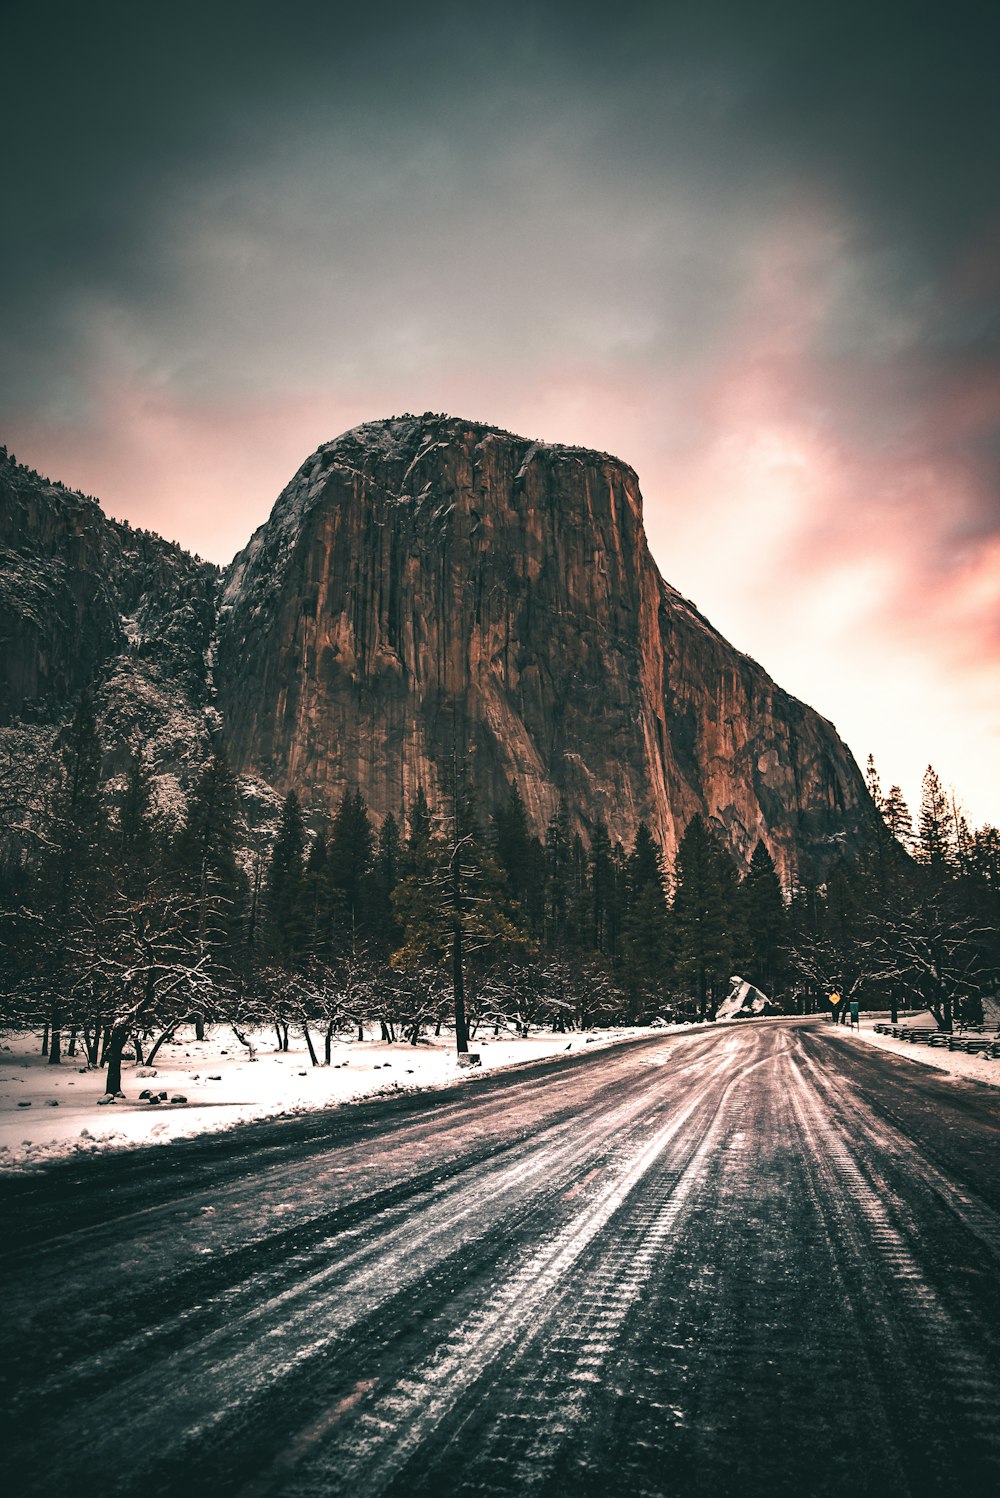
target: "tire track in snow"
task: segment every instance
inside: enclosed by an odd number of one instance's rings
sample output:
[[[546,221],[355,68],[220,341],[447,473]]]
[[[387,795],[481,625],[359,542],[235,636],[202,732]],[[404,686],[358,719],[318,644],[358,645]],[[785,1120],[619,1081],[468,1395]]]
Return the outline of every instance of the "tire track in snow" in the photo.
[[[549,1215],[552,1200],[571,1181],[581,1165],[629,1130],[641,1129],[663,1102],[640,1073],[631,1094],[617,1107],[608,1108],[606,1098],[521,1142],[515,1157],[493,1160],[471,1192],[464,1191],[459,1177],[445,1183],[431,1201],[413,1203],[372,1239],[370,1220],[329,1244],[330,1260],[309,1276],[255,1304],[248,1312],[196,1341],[181,1358],[162,1358],[132,1379],[131,1389],[140,1413],[128,1426],[131,1458],[140,1464],[145,1452],[153,1463],[164,1423],[175,1432],[174,1447],[194,1447],[217,1434],[232,1416],[245,1423],[246,1410],[307,1362],[324,1357],[350,1328],[419,1281],[429,1261],[443,1263],[485,1239],[511,1208],[522,1215]],[[96,1461],[105,1442],[113,1444],[118,1411],[114,1392],[88,1402],[89,1443]],[[152,1326],[138,1348],[155,1349],[160,1328]],[[102,1368],[104,1349],[81,1371],[84,1377]],[[47,1388],[51,1403],[62,1387],[61,1375]],[[173,1388],[156,1399],[155,1388],[165,1383]],[[153,1426],[143,1416],[145,1407],[156,1412]]]
[[[594,1381],[654,1263],[674,1238],[725,1126],[724,1111],[730,1096],[758,1067],[772,1064],[776,1056],[755,1057],[731,1072],[725,1066],[739,1040],[718,1047],[718,1057],[689,1103],[653,1136],[627,1164],[555,1238],[527,1259],[489,1303],[457,1326],[447,1341],[360,1416],[353,1440],[337,1448],[335,1468],[321,1457],[315,1470],[296,1474],[295,1495],[344,1493],[361,1495],[385,1493],[477,1383],[494,1376],[496,1365],[524,1360],[550,1334],[552,1324],[579,1293],[566,1286],[572,1269],[611,1226],[656,1166],[674,1174],[664,1198],[639,1204],[634,1221],[622,1224],[623,1241],[608,1244],[585,1282],[589,1314],[580,1327],[569,1369],[560,1358],[560,1429],[555,1431],[549,1409],[543,1360],[533,1419],[518,1412],[517,1461],[505,1452],[505,1473],[513,1468],[519,1487],[544,1474],[551,1456],[583,1409],[583,1390]],[[487,1493],[490,1485],[484,1473],[506,1442],[502,1433],[475,1459],[470,1480]],[[269,1491],[266,1478],[259,1478],[240,1498],[260,1498]],[[407,1473],[400,1480],[404,1492],[420,1491],[419,1480]],[[662,1159],[675,1140],[679,1146],[675,1159]]]

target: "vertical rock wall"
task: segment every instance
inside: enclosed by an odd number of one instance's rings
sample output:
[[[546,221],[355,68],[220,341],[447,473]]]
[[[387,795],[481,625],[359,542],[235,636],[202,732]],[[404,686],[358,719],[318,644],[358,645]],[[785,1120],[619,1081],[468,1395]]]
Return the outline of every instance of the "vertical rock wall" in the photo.
[[[872,808],[856,765],[830,724],[776,687],[761,668],[733,648],[661,578],[645,544],[638,482],[632,469],[607,455],[540,444],[454,419],[423,417],[368,424],[323,447],[303,466],[226,577],[220,623],[217,681],[228,736],[237,764],[327,806],[357,785],[377,815],[400,811],[422,784],[432,799],[445,791],[454,744],[468,746],[480,799],[490,805],[516,780],[537,830],[543,831],[562,794],[585,837],[599,817],[627,845],[644,818],[671,857],[685,825],[696,810],[710,816],[742,859],[763,835],[786,875],[813,872],[837,846],[856,844],[870,820]]]

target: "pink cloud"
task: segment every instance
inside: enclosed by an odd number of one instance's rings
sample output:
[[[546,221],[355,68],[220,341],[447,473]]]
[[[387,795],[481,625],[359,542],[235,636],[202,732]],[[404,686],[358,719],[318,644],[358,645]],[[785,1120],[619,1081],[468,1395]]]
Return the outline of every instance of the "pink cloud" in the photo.
[[[1000,420],[1000,376],[972,361],[936,356],[894,324],[884,357],[824,351],[845,245],[845,230],[820,206],[812,204],[779,225],[757,253],[739,308],[710,359],[700,364],[626,360],[443,363],[389,378],[272,394],[185,398],[169,383],[103,372],[91,382],[93,420],[82,426],[22,425],[15,445],[20,457],[102,498],[110,512],[153,528],[217,560],[226,561],[265,517],[276,495],[310,450],[358,422],[409,409],[447,410],[538,437],[614,451],[636,467],[644,491],[650,544],[666,578],[694,599],[733,642],[758,658],[778,681],[834,720],[861,760],[873,748],[886,781],[898,780],[913,799],[928,759],[959,788],[974,819],[1000,821],[995,765],[1000,757],[1000,547],[985,439]],[[955,270],[963,286],[983,270]]]

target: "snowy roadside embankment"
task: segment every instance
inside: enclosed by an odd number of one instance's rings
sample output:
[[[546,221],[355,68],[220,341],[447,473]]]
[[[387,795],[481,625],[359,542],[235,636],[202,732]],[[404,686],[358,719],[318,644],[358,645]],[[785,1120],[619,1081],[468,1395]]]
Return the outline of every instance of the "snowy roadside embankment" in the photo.
[[[875,1013],[861,1017],[860,1029],[853,1030],[843,1025],[831,1026],[831,1031],[846,1041],[863,1042],[939,1071],[1000,1087],[1000,1060],[986,1059],[982,1056],[913,1044],[875,1033],[874,1024],[888,1021],[888,1015]],[[907,1014],[907,1021],[932,1027],[936,1024],[929,1011],[923,1013]],[[998,1017],[991,1009],[987,1016],[987,1033],[992,1034]]]
[[[539,1032],[526,1038],[479,1036],[470,1045],[481,1057],[481,1069],[459,1069],[451,1037],[411,1044],[338,1038],[333,1045],[331,1066],[311,1067],[304,1040],[294,1036],[289,1052],[277,1052],[273,1030],[254,1035],[255,1061],[224,1026],[199,1043],[188,1030],[161,1048],[152,1069],[127,1063],[123,1070],[124,1100],[104,1104],[105,1071],[86,1068],[85,1058],[64,1057],[60,1066],[50,1066],[40,1050],[40,1036],[28,1033],[7,1034],[0,1045],[0,1170],[21,1170],[58,1159],[108,1149],[160,1143],[230,1128],[246,1122],[314,1110],[358,1099],[446,1085],[488,1070],[688,1028],[674,1025],[669,1030],[641,1027],[567,1033]],[[166,1101],[153,1104],[138,1098],[142,1090],[166,1094]]]

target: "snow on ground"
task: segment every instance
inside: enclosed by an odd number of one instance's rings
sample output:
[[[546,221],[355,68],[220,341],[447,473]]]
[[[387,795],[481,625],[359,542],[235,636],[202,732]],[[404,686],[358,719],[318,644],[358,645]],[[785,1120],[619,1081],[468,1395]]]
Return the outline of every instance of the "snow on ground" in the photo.
[[[85,1057],[64,1057],[60,1065],[52,1067],[41,1053],[40,1034],[8,1033],[0,1042],[0,1170],[23,1170],[60,1158],[107,1149],[157,1143],[228,1128],[252,1120],[313,1110],[375,1095],[445,1085],[489,1070],[663,1032],[641,1027],[556,1034],[542,1031],[525,1038],[479,1034],[469,1046],[481,1055],[481,1069],[458,1068],[452,1035],[416,1045],[340,1038],[334,1041],[331,1066],[312,1067],[302,1035],[290,1035],[290,1051],[279,1054],[273,1030],[252,1035],[257,1059],[253,1062],[227,1026],[219,1026],[200,1044],[187,1029],[162,1047],[151,1070],[127,1062],[122,1069],[125,1100],[103,1105],[105,1071],[87,1069]],[[167,1101],[154,1106],[138,1098],[143,1088],[167,1093]],[[314,1042],[322,1059],[323,1037],[314,1033]]]
[[[122,1070],[126,1100],[103,1106],[105,1072],[86,1068],[84,1057],[66,1058],[55,1068],[42,1056],[39,1033],[9,1033],[0,1040],[0,1169],[21,1171],[70,1156],[157,1143],[230,1128],[249,1121],[304,1112],[378,1095],[448,1085],[478,1073],[458,1067],[450,1034],[412,1046],[378,1040],[335,1039],[331,1066],[311,1067],[303,1038],[292,1034],[289,1053],[278,1053],[272,1030],[253,1035],[257,1059],[253,1062],[227,1026],[219,1026],[201,1043],[186,1029],[160,1050],[151,1076],[130,1062]],[[681,1025],[668,1028],[638,1027],[557,1034],[542,1030],[525,1039],[481,1033],[471,1043],[486,1071],[623,1041],[695,1028]],[[874,1034],[873,1025],[887,1015],[863,1015],[860,1032],[838,1025],[833,1032],[847,1043],[869,1043],[935,1069],[1000,1085],[1000,1062],[909,1044]],[[153,1105],[138,1099],[141,1089],[167,1093],[168,1101]],[[907,1017],[933,1024],[930,1014]],[[989,1030],[1000,1015],[987,1014]],[[322,1057],[322,1035],[313,1036]]]
[[[875,1033],[874,1024],[889,1021],[889,1013],[872,1013],[861,1016],[859,1030],[851,1031],[845,1024],[832,1027],[837,1035],[847,1040],[861,1041],[902,1056],[906,1059],[958,1076],[969,1078],[1000,1087],[1000,1059],[986,1059],[981,1056],[912,1044]],[[985,1005],[986,1035],[992,1035],[1000,1022],[1000,1011],[995,1001],[987,1000]],[[907,1011],[905,1017],[906,1023],[923,1024],[932,1027],[936,1024],[929,1011]]]

